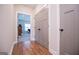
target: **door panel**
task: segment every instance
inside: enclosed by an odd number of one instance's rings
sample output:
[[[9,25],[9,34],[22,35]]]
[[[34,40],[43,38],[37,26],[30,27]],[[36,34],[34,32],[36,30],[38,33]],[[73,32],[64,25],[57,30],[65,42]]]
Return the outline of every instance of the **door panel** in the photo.
[[[48,9],[44,9],[40,11],[35,17],[35,37],[36,41],[42,45],[43,46],[47,48],[48,48],[48,41],[49,43],[48,38]]]
[[[43,40],[42,39],[43,46],[48,47],[48,41],[49,43],[48,38],[48,20],[45,19],[45,22],[44,19],[41,23],[41,28],[42,38]],[[43,24],[43,25],[42,26],[42,24]]]
[[[79,41],[78,38],[79,40],[78,34],[79,36],[79,29],[78,31],[79,27],[78,25],[79,19],[78,20],[79,17],[78,12],[77,5],[60,5],[60,28],[65,30],[61,32],[60,30],[60,54],[78,54],[78,45]]]

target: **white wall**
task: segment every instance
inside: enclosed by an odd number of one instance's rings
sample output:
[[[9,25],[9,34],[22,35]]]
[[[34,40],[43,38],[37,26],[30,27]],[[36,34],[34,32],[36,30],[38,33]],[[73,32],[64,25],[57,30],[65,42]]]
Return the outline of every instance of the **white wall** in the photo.
[[[59,33],[60,23],[59,10],[59,5],[57,4],[53,4],[49,5],[49,49],[50,53],[52,53],[54,55],[58,55],[60,51],[59,50],[60,46],[59,48],[60,45],[59,43],[60,37],[60,31]]]
[[[22,5],[24,4],[20,5],[16,4],[15,6],[14,4],[16,12],[22,12],[23,14],[23,12],[28,14],[32,14],[32,9],[27,7],[27,6]]]
[[[14,32],[14,24],[15,26],[14,17],[14,9],[13,5],[0,5],[0,52],[6,52],[10,53],[11,51],[12,45],[15,40],[16,40],[15,36],[16,34]]]

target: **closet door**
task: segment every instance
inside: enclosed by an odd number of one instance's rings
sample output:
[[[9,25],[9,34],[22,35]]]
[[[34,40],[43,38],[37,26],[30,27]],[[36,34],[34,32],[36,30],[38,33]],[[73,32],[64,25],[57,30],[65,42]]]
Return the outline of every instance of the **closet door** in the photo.
[[[37,42],[40,42],[41,36],[40,31],[40,27],[38,15],[36,15],[35,18],[35,38]]]
[[[60,17],[61,15],[60,20],[60,28],[64,30],[61,30],[60,33],[60,54],[71,54],[69,55],[74,54],[79,54],[79,47],[78,49],[79,45],[79,24],[78,26],[79,22],[79,8],[78,10],[79,5],[72,4],[68,4],[66,5],[65,3],[64,5],[60,5],[60,14],[61,12]]]
[[[47,8],[42,10],[36,15],[35,19],[36,17],[35,22],[36,26],[35,24],[36,29],[35,27],[35,33],[36,41],[42,45],[43,46],[47,48],[48,48],[48,41],[49,43],[48,38],[48,9]]]
[[[48,38],[48,20],[46,19],[42,19],[41,22],[41,29],[40,34],[41,32],[41,38],[42,38],[40,43],[45,47],[48,48],[48,41],[49,43]]]

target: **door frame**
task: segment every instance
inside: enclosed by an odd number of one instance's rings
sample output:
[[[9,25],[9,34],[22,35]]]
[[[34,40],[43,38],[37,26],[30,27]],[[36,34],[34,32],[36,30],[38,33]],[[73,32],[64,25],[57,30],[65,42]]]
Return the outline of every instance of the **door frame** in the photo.
[[[30,15],[30,24],[32,25],[32,21],[31,23],[32,18],[32,14],[22,11],[16,11],[16,42],[18,42],[17,38],[18,36],[18,30],[17,32],[18,28],[17,30],[18,20],[18,16],[17,18],[18,14],[19,13],[29,15]],[[30,31],[30,38],[31,38],[31,34],[32,34]],[[31,27],[32,27],[33,26],[31,26]],[[32,39],[30,39],[30,40],[31,40]]]

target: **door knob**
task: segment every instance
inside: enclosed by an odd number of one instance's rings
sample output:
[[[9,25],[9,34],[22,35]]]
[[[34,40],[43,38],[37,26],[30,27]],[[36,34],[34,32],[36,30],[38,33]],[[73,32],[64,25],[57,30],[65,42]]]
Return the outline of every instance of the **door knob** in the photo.
[[[65,29],[60,29],[61,32],[65,31],[63,30]]]
[[[40,29],[41,28],[37,29],[40,30]]]

